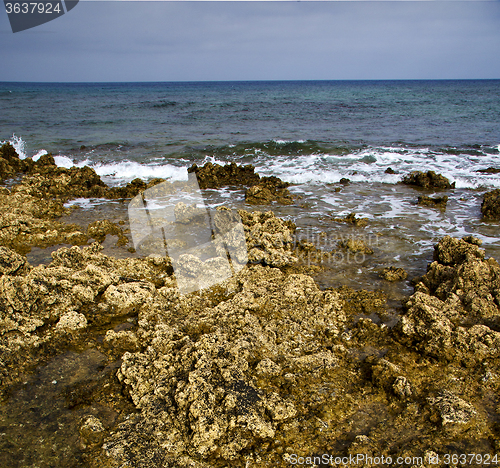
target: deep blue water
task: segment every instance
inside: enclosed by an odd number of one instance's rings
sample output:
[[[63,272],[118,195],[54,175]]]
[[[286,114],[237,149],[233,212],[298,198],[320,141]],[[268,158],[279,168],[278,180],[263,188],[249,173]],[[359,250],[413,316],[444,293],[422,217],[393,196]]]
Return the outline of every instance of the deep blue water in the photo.
[[[500,142],[500,80],[474,81],[346,81],[258,82],[135,83],[101,83],[79,84],[41,83],[0,83],[0,138],[5,140],[16,134],[26,142],[28,155],[43,148],[50,152],[78,157],[81,145],[98,148],[101,158],[117,160],[125,158],[143,160],[158,156],[195,158],[209,154],[228,156],[235,152],[242,154],[274,140],[306,141],[308,145],[293,144],[284,150],[290,154],[319,153],[343,154],[353,149],[374,146],[430,147],[436,149],[458,148],[465,151],[497,146]],[[279,154],[280,149],[267,148],[267,152]]]

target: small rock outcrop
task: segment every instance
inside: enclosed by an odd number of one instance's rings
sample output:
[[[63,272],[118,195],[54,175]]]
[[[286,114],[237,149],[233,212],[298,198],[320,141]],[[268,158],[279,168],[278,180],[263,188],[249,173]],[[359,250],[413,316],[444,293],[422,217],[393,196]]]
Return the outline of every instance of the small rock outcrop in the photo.
[[[355,213],[350,213],[350,214],[343,218],[334,218],[334,221],[339,222],[350,224],[357,227],[362,227],[367,225],[368,223],[368,219],[366,218],[362,218],[358,217],[357,218]]]
[[[393,282],[405,280],[408,276],[406,271],[402,268],[392,267],[384,268],[380,273],[380,277],[386,280],[387,281]]]
[[[188,169],[188,173],[196,173],[199,186],[202,189],[210,188],[215,189],[227,186],[234,186],[239,185],[250,186],[258,184],[260,180],[260,176],[255,173],[255,167],[251,165],[240,166],[233,162],[224,166],[217,164],[207,163],[201,167],[194,164]]]
[[[485,193],[481,207],[481,212],[484,218],[493,220],[500,219],[500,189],[495,189],[495,190]]]
[[[448,179],[440,174],[438,174],[433,171],[421,172],[423,171],[415,171],[404,177],[401,182],[406,185],[416,186],[427,189],[450,189],[455,188],[455,183],[450,183]]]
[[[457,360],[469,365],[493,357],[500,356],[500,334],[498,330],[500,323],[500,267],[494,259],[485,259],[484,251],[479,248],[480,241],[472,236],[462,239],[453,238],[446,236],[435,247],[434,260],[429,266],[427,272],[415,287],[415,292],[405,304],[406,311],[397,327],[400,335],[405,343],[410,343],[419,350],[445,360]]]
[[[246,203],[257,205],[268,205],[275,201],[279,203],[287,205],[293,203],[293,197],[287,188],[290,184],[282,181],[276,177],[273,176],[269,177],[263,177],[258,184],[251,187],[245,192],[245,199]]]

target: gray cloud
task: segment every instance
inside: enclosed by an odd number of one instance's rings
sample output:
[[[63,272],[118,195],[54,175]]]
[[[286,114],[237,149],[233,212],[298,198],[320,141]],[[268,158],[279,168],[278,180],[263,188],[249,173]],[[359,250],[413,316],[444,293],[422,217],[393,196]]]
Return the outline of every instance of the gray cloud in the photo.
[[[0,16],[0,33],[2,39],[0,81],[133,81],[303,79],[389,79],[500,78],[500,2],[475,2],[123,2],[82,2],[71,12],[56,20],[28,31],[12,34],[5,14]]]

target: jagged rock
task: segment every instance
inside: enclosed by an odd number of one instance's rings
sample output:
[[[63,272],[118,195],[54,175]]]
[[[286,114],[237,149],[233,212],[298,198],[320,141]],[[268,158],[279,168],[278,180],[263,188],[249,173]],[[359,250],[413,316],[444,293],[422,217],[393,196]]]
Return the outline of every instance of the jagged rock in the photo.
[[[106,346],[113,348],[116,353],[122,354],[125,352],[134,352],[140,349],[139,341],[136,335],[132,331],[124,330],[116,332],[112,330],[108,330],[104,338],[104,342]]]
[[[419,171],[415,171],[410,174],[403,177],[402,182],[403,184],[421,187],[427,189],[435,188],[438,189],[450,189],[455,188],[455,182],[450,184],[449,180],[445,177],[432,171],[427,171],[426,173]]]
[[[441,422],[443,426],[450,424],[468,424],[477,413],[473,406],[455,395],[449,391],[445,390],[435,397],[430,397],[429,402],[431,405],[437,407],[441,418]]]
[[[27,261],[26,257],[22,256],[6,247],[0,246],[0,275],[8,275],[13,276],[27,273],[29,269],[29,265]]]
[[[127,463],[141,467],[143,453],[153,450],[160,459],[178,459],[182,457],[204,461],[216,460],[220,463],[235,463],[245,453],[272,441],[279,430],[306,410],[291,401],[290,389],[285,393],[280,384],[286,372],[298,372],[305,378],[320,382],[336,369],[337,357],[330,351],[318,346],[328,335],[340,334],[345,318],[338,293],[320,291],[310,277],[303,275],[286,276],[278,270],[256,266],[241,272],[238,279],[243,288],[230,300],[196,311],[188,308],[183,327],[172,324],[169,318],[181,298],[169,295],[168,314],[159,303],[153,303],[141,313],[139,324],[147,327],[141,333],[147,337],[148,347],[141,353],[125,353],[118,377],[126,387],[140,414],[124,422],[104,443],[107,458],[115,463]],[[262,327],[259,317],[272,321]],[[142,450],[131,450],[133,440]],[[156,316],[156,325],[152,328],[150,316]],[[279,357],[281,364],[273,362]],[[162,312],[154,311],[159,306]]]
[[[484,218],[489,219],[500,219],[500,189],[496,189],[485,193],[481,207],[481,211]]]
[[[427,272],[415,287],[415,292],[405,304],[406,312],[396,327],[404,342],[411,344],[420,350],[446,360],[457,360],[472,364],[500,354],[500,332],[496,331],[500,322],[500,267],[494,259],[485,259],[483,250],[478,247],[480,241],[470,236],[461,240],[446,236],[436,245],[434,255],[435,261],[429,265]]]
[[[255,173],[255,167],[251,165],[240,166],[233,162],[224,166],[216,164],[208,163],[199,168],[195,163],[188,169],[188,173],[195,173],[197,178],[200,189],[212,188],[214,189],[226,186],[231,186],[240,185],[251,186],[259,183],[260,179],[259,175]]]
[[[156,289],[151,284],[144,282],[131,282],[116,286],[112,284],[105,290],[103,297],[105,301],[114,315],[125,315],[133,311],[137,311],[139,307],[151,300]]]
[[[147,183],[138,178],[136,178],[122,187],[112,187],[107,190],[104,196],[110,199],[132,198],[140,193],[152,187],[161,183],[165,182],[165,179],[159,178],[154,178],[147,182]]]
[[[380,277],[388,281],[392,282],[405,280],[408,276],[406,271],[402,268],[398,268],[394,267],[390,266],[392,267],[384,268],[380,274]]]
[[[434,197],[434,198],[426,196],[419,196],[418,199],[417,204],[419,205],[428,206],[432,206],[442,208],[446,208],[448,198],[447,196],[439,197]]]
[[[403,399],[412,396],[413,392],[411,385],[407,378],[403,376],[398,376],[395,380],[392,386],[394,392],[399,398]]]
[[[267,265],[279,267],[295,263],[299,261],[293,251],[294,247],[293,231],[290,228],[290,224],[276,217],[272,211],[264,213],[258,211],[254,212],[249,212],[242,210],[237,210],[244,226],[248,252],[248,261],[251,263],[261,263]]]
[[[290,184],[282,181],[278,178],[273,176],[271,177],[263,177],[258,184],[251,187],[245,192],[245,201],[250,204],[265,205],[270,204],[274,201],[283,204],[293,204],[293,197],[287,188]]]

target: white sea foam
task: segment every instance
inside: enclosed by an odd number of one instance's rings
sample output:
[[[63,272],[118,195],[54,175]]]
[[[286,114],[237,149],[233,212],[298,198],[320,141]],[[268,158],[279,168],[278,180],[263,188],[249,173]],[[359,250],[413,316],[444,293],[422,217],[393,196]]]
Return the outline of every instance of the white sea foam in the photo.
[[[426,148],[373,147],[344,155],[336,155],[328,154],[324,155],[314,154],[291,157],[287,155],[277,156],[257,155],[255,163],[258,172],[264,175],[275,175],[288,182],[295,183],[335,183],[344,177],[354,182],[378,182],[390,184],[398,183],[403,176],[413,171],[425,171],[432,170],[445,176],[459,188],[500,187],[500,178],[493,175],[476,172],[482,169],[500,166],[499,155],[485,152],[480,155],[440,153]],[[389,166],[397,173],[391,175],[385,172]]]
[[[40,150],[36,153],[36,154],[32,156],[32,158],[34,161],[38,161],[39,158],[44,155],[48,154],[48,152],[44,149]]]
[[[14,133],[11,138],[7,140],[0,141],[0,146],[6,143],[10,143],[14,148],[21,159],[25,159],[27,157],[25,147],[26,149],[26,144],[24,140],[20,137],[17,137]]]
[[[88,164],[100,176],[106,181],[105,179],[116,182],[119,181],[129,181],[138,178],[145,180],[152,178],[163,178],[171,180],[187,180],[188,176],[187,169],[182,167],[174,166],[170,164],[158,165],[160,164],[143,164],[132,161],[121,161],[123,162],[102,163]]]

